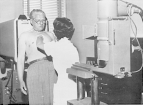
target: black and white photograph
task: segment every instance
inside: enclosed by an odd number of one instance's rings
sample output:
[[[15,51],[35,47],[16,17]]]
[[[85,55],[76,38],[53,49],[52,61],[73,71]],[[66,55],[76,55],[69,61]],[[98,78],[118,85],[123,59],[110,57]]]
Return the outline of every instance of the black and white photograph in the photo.
[[[143,27],[143,0],[0,0],[0,105],[9,105],[13,104],[22,105],[143,105]]]

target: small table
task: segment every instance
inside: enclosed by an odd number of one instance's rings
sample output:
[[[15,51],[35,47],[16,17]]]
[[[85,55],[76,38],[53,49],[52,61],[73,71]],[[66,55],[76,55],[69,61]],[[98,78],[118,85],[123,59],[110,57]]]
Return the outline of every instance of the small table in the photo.
[[[67,73],[73,75],[77,77],[77,100],[74,100],[78,102],[78,105],[79,105],[79,101],[83,101],[84,99],[87,100],[87,98],[85,98],[84,93],[84,88],[82,82],[81,83],[80,79],[89,79],[90,77],[91,81],[91,96],[90,101],[91,99],[90,103],[92,103],[89,105],[97,105],[99,104],[98,95],[98,76],[96,75],[91,71],[90,72],[90,68],[91,66],[87,64],[78,63],[74,63],[72,67],[67,69]],[[70,104],[68,105],[72,105],[74,104]]]

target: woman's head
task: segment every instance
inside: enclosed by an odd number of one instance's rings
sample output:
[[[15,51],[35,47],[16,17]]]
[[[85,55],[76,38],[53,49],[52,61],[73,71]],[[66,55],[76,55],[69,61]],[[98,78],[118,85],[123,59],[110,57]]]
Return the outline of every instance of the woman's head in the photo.
[[[70,20],[70,19],[63,17],[59,17],[55,19],[53,23],[54,28],[54,32],[58,40],[60,40],[60,39],[65,37],[69,39],[70,40],[72,38],[74,31],[75,30],[73,25],[71,21]]]

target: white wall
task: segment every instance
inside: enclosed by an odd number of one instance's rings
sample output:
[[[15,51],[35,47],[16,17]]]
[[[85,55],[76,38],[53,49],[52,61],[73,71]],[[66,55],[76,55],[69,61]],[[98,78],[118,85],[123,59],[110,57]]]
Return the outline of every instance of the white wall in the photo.
[[[17,18],[20,14],[23,14],[23,8],[22,1],[24,0],[0,0],[0,23],[3,22]]]
[[[80,61],[84,63],[85,63],[86,59],[86,57],[94,57],[94,44],[93,40],[84,40],[83,37],[83,28],[82,30],[83,25],[91,25],[91,26],[95,24],[96,22],[96,13],[97,15],[96,8],[96,0],[66,0],[67,2],[67,17],[70,18],[73,23],[75,27],[75,31],[74,35],[72,39],[73,43],[75,44],[79,51],[80,57]],[[88,30],[87,30],[85,31],[90,31]]]

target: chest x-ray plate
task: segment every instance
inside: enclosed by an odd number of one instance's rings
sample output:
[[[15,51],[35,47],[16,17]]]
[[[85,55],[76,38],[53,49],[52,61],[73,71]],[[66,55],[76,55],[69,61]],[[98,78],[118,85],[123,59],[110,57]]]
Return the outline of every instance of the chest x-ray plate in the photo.
[[[3,56],[8,57],[14,59],[15,62],[17,62],[18,50],[18,38],[20,37],[21,33],[22,33],[31,29],[32,29],[32,25],[30,24],[30,20],[26,19],[22,20],[20,19],[12,19],[14,20],[5,21],[7,22],[0,23],[0,56]],[[45,31],[48,31],[48,20],[46,23]]]

